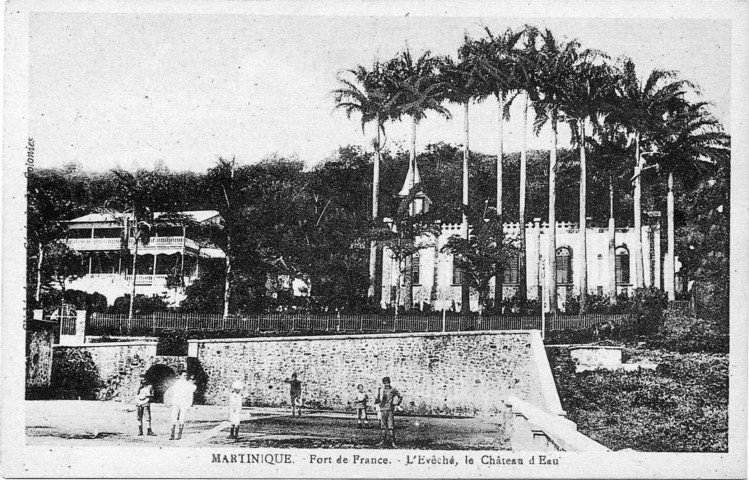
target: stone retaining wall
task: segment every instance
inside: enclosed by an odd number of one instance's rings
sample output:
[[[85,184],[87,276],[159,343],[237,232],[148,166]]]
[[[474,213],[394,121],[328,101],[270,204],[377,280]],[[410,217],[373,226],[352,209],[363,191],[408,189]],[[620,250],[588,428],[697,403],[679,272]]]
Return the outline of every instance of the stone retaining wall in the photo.
[[[140,376],[154,363],[156,356],[156,342],[125,342],[86,344],[75,346],[54,346],[53,387],[56,398],[72,398],[126,401],[131,401],[136,396],[140,381]]]
[[[36,396],[43,395],[43,392],[50,387],[51,381],[53,351],[52,347],[54,340],[54,324],[50,322],[34,320],[29,320],[26,324],[26,387],[27,397],[35,398]]]
[[[231,339],[190,340],[189,355],[195,357],[201,371],[200,393],[206,404],[224,404],[227,390],[233,381],[240,380],[246,384],[251,405],[284,406],[289,404],[289,387],[283,380],[296,371],[303,384],[303,400],[305,405],[322,408],[343,409],[351,408],[357,384],[362,383],[373,399],[383,376],[390,376],[394,385],[404,396],[404,409],[413,413],[463,415],[492,415],[502,410],[502,399],[514,395],[553,413],[561,413],[561,408],[538,330],[498,332],[421,333],[404,334]]]

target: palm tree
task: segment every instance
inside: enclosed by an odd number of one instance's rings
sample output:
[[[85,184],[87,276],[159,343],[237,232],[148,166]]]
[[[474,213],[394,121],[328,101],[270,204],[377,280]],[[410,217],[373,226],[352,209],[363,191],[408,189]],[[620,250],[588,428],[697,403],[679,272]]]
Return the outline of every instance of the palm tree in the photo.
[[[657,69],[652,71],[644,83],[639,79],[633,62],[626,58],[619,61],[617,93],[618,97],[617,106],[611,113],[611,121],[621,126],[627,133],[634,144],[634,228],[637,233],[634,248],[635,272],[635,288],[644,288],[644,274],[642,238],[641,172],[646,163],[643,153],[646,149],[652,153],[658,134],[663,129],[663,117],[667,112],[682,108],[685,104],[684,97],[685,89],[696,87],[686,80],[676,80],[676,72]]]
[[[606,58],[601,52],[586,50],[579,54],[564,87],[566,89],[565,100],[562,109],[568,118],[572,132],[573,140],[579,147],[580,178],[579,187],[579,230],[581,238],[580,259],[581,264],[580,313],[584,314],[587,308],[588,285],[587,262],[587,211],[586,207],[587,187],[587,167],[586,158],[587,124],[591,123],[594,130],[600,125],[599,118],[606,116],[611,109],[613,91],[616,78],[610,66],[602,61]]]
[[[439,79],[439,68],[442,60],[432,56],[429,51],[422,54],[418,59],[414,59],[408,48],[386,63],[385,74],[388,79],[386,93],[397,99],[394,105],[393,118],[399,118],[403,115],[409,116],[411,120],[411,146],[407,179],[409,183],[407,192],[400,192],[404,196],[409,195],[418,183],[418,168],[416,164],[416,128],[418,123],[425,118],[429,112],[434,112],[448,119],[452,117],[450,111],[441,104],[444,97],[443,86]],[[407,310],[411,308],[412,302],[410,256],[406,260],[405,305]]]
[[[523,130],[520,166],[519,211],[520,249],[518,272],[518,299],[522,305],[527,300],[527,278],[526,271],[527,259],[525,218],[527,181],[526,177],[527,167],[527,149],[528,111],[531,102],[539,100],[539,93],[540,79],[538,75],[540,58],[537,44],[541,38],[539,32],[535,27],[526,26],[524,33],[524,47],[513,54],[514,76],[524,93],[523,116]]]
[[[627,160],[628,154],[628,148],[626,134],[610,122],[606,122],[603,126],[599,141],[595,142],[595,153],[592,157],[594,179],[600,183],[608,183],[609,191],[609,216],[608,227],[609,231],[608,254],[609,301],[611,305],[617,305],[616,252],[616,223],[614,213],[614,203],[616,186],[623,178],[629,180]]]
[[[509,112],[514,94],[520,87],[515,74],[516,73],[513,58],[518,43],[524,34],[523,30],[514,33],[510,27],[502,33],[496,36],[486,27],[487,38],[481,41],[482,52],[477,58],[479,68],[478,73],[483,79],[484,85],[496,96],[498,104],[498,129],[497,164],[496,213],[501,222],[503,215],[503,198],[504,120],[509,119]],[[500,305],[503,299],[502,275],[502,268],[497,268],[498,274],[495,278],[495,306]]]
[[[667,174],[668,190],[667,197],[668,245],[665,278],[669,300],[675,300],[675,292],[674,249],[675,245],[674,230],[674,176],[679,175],[686,181],[695,182],[705,171],[730,157],[730,137],[725,133],[719,121],[709,113],[706,102],[699,102],[682,108],[665,117],[665,134],[663,140],[659,142],[659,153],[655,158],[662,171]]]
[[[551,135],[551,141],[549,163],[549,226],[550,230],[549,253],[548,290],[550,311],[556,314],[557,304],[556,240],[556,185],[558,124],[561,114],[561,108],[566,100],[566,90],[564,86],[565,79],[571,75],[573,64],[578,55],[579,43],[575,41],[564,43],[557,42],[552,33],[547,29],[541,36],[543,40],[543,45],[539,53],[539,90],[541,95],[534,105],[535,116],[534,129],[537,135],[546,123],[550,123]]]
[[[387,83],[386,70],[380,62],[376,62],[371,70],[361,65],[337,75],[342,87],[332,91],[336,104],[335,108],[344,110],[349,119],[355,112],[361,116],[362,134],[367,123],[376,122],[376,138],[373,142],[375,153],[372,194],[372,220],[377,219],[379,214],[379,185],[381,154],[384,143],[382,139],[385,135],[384,124],[397,116],[395,108],[398,95],[393,89],[387,89]],[[376,274],[377,252],[376,242],[372,241],[370,247],[369,280],[368,297],[371,303],[375,301],[376,291]],[[344,78],[343,73],[346,73],[354,79]]]
[[[484,43],[465,36],[464,43],[459,49],[458,53],[459,63],[454,62],[451,58],[445,58],[441,74],[444,84],[445,98],[450,102],[460,104],[464,107],[464,134],[462,180],[462,219],[464,227],[464,240],[469,241],[469,225],[467,213],[469,206],[469,175],[468,166],[470,154],[469,139],[469,107],[472,100],[478,98],[484,98],[490,94],[480,75],[478,59],[484,54]],[[461,313],[466,314],[470,313],[470,285],[465,277],[461,287]]]

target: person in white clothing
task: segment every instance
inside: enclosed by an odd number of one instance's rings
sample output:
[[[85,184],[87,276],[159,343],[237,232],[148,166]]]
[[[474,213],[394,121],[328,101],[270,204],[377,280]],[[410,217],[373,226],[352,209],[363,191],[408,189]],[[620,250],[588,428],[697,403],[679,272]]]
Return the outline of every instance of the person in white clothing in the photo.
[[[236,381],[232,383],[228,401],[229,419],[231,426],[229,438],[239,439],[238,434],[241,421],[241,413],[243,402],[242,390],[244,389],[244,384],[240,381]]]
[[[169,389],[165,395],[165,399],[168,399],[168,403],[171,407],[171,422],[172,424],[170,440],[177,440],[181,439],[186,418],[187,411],[193,404],[196,385],[188,379],[186,371],[181,371],[178,379]],[[175,439],[175,431],[177,431],[177,436]]]

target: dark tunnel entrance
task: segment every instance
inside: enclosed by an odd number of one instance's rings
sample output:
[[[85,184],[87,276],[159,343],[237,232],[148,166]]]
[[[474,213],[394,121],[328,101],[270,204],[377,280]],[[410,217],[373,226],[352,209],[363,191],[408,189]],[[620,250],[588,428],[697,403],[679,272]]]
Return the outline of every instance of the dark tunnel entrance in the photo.
[[[155,364],[149,368],[145,375],[146,379],[151,382],[154,388],[154,392],[153,403],[163,403],[164,395],[165,392],[176,379],[176,374],[173,369],[165,365],[159,364]]]

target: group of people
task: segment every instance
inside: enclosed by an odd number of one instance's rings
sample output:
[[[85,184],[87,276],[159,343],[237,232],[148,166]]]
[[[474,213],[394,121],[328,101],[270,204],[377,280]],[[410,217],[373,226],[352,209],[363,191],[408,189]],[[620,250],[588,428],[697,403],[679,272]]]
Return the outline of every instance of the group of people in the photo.
[[[395,433],[394,410],[402,403],[403,397],[392,385],[390,377],[384,377],[375,397],[374,406],[378,416],[382,437],[381,441],[377,446],[382,446],[389,442],[395,448]],[[354,404],[357,414],[357,427],[361,429],[368,424],[369,395],[365,390],[363,384],[358,384],[355,396]],[[301,416],[302,400],[301,402],[302,385],[294,372],[291,377],[283,380],[290,385],[290,400],[292,411],[292,416]]]
[[[181,440],[188,409],[193,405],[196,386],[194,378],[188,377],[187,371],[180,371],[177,379],[164,394],[164,403],[171,408],[171,440]],[[382,446],[388,443],[396,448],[395,433],[394,411],[402,403],[403,397],[392,385],[389,377],[384,377],[375,397],[374,405],[379,420],[382,438],[378,446]],[[145,428],[147,436],[157,436],[152,430],[150,406],[154,396],[154,386],[143,374],[136,401],[139,430],[138,436],[142,436]],[[234,381],[231,386],[227,401],[230,430],[229,439],[239,439],[244,385],[241,381]],[[360,429],[368,424],[369,396],[363,385],[358,384],[354,404],[357,414],[357,424]],[[291,377],[284,380],[290,387],[290,402],[293,416],[301,416],[302,404],[302,383],[294,372]]]
[[[177,379],[164,394],[164,404],[171,407],[171,435],[170,440],[181,440],[188,409],[193,405],[196,388],[195,379],[188,376],[185,370],[179,372]],[[152,429],[151,406],[154,395],[154,387],[144,373],[141,377],[141,381],[136,400],[136,406],[139,429],[138,435],[142,437],[145,426],[147,436],[156,436]]]

